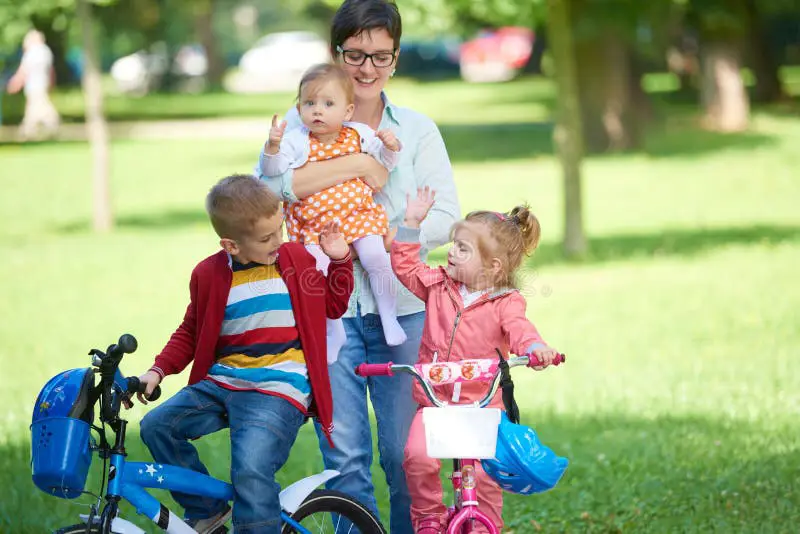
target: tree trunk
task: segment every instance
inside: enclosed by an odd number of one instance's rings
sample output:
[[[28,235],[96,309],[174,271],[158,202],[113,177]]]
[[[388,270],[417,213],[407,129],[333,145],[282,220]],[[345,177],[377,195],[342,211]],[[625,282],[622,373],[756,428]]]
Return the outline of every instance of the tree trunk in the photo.
[[[629,80],[630,88],[631,109],[636,130],[636,137],[640,142],[644,135],[644,126],[654,120],[655,116],[655,110],[652,101],[642,86],[642,81],[645,74],[645,70],[643,62],[632,53],[629,53],[629,65],[630,73]]]
[[[564,183],[564,215],[565,219],[563,248],[566,257],[579,257],[585,254],[587,245],[583,227],[581,186],[582,136],[581,106],[576,68],[571,9],[571,0],[548,0],[549,36],[554,58],[559,100],[559,117],[554,136],[558,155],[563,169]]]
[[[92,11],[88,0],[77,0],[77,11],[81,26],[84,55],[83,86],[85,105],[87,135],[90,143],[93,162],[93,229],[100,232],[109,231],[113,224],[109,183],[109,133],[103,110],[103,98],[97,46],[94,34]]]
[[[523,72],[527,74],[542,74],[542,60],[548,44],[545,26],[537,25],[534,32],[534,42],[531,54],[529,60],[523,68]]]
[[[195,29],[198,39],[204,48],[208,64],[208,68],[206,77],[210,86],[216,88],[221,87],[225,69],[225,65],[220,55],[218,43],[213,27],[213,17],[215,4],[215,0],[197,0],[195,4]]]
[[[705,113],[703,121],[704,127],[713,130],[725,132],[744,131],[748,127],[749,103],[740,71],[741,66],[740,55],[736,46],[730,42],[714,41],[705,43],[702,47],[702,77],[701,100]]]
[[[577,72],[582,109],[585,148],[590,152],[618,151],[638,147],[641,143],[641,127],[639,123],[645,117],[639,117],[635,106],[637,97],[642,107],[647,99],[646,95],[641,91],[634,95],[633,88],[640,83],[638,78],[634,80],[632,55],[627,45],[617,33],[610,30],[595,38],[583,39],[576,43]]]
[[[744,0],[743,4],[745,12],[746,23],[748,32],[746,40],[748,47],[749,62],[756,80],[753,97],[756,102],[775,102],[781,100],[786,94],[782,85],[779,74],[779,67],[774,48],[769,45],[762,15],[755,0]]]
[[[669,71],[677,77],[679,82],[679,93],[696,99],[698,92],[700,67],[699,66],[699,47],[696,31],[688,24],[686,8],[673,3],[668,12],[666,27],[665,59]]]

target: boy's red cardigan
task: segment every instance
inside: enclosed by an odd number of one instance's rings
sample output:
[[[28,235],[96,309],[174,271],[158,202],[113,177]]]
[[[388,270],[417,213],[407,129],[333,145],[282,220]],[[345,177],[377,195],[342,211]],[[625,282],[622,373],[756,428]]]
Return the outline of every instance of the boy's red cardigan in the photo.
[[[336,319],[345,313],[354,283],[351,257],[336,261],[331,261],[327,278],[316,267],[316,261],[300,243],[285,243],[278,250],[278,268],[289,292],[300,340],[305,357],[312,393],[312,405],[308,411],[318,419],[329,441],[333,446],[330,434],[333,428],[333,404],[327,362],[326,335],[326,317]],[[223,250],[198,263],[192,273],[190,287],[190,301],[183,320],[155,361],[152,368],[164,376],[181,372],[193,360],[188,384],[193,384],[205,378],[215,359],[215,350],[220,333],[232,280],[228,254]]]

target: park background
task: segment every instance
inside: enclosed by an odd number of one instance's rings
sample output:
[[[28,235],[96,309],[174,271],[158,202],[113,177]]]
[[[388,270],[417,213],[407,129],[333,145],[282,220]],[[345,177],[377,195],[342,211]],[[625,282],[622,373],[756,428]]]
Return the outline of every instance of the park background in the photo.
[[[521,276],[530,316],[550,343],[570,356],[567,365],[541,373],[515,373],[522,419],[572,464],[556,490],[534,497],[506,496],[506,532],[796,532],[800,515],[800,279],[800,6],[793,0],[435,0],[399,0],[406,27],[397,76],[387,88],[393,102],[427,114],[438,123],[450,152],[463,213],[476,209],[506,210],[526,200],[541,220],[544,239]],[[218,247],[203,210],[204,194],[220,176],[252,169],[273,115],[289,109],[295,95],[285,88],[242,85],[241,58],[262,36],[290,30],[312,31],[323,38],[335,1],[303,0],[285,3],[210,0],[123,0],[88,4],[80,0],[14,0],[0,3],[0,76],[5,80],[17,66],[21,38],[32,25],[44,32],[56,58],[56,85],[52,96],[64,122],[58,138],[19,144],[14,133],[24,105],[21,95],[3,94],[0,150],[0,532],[39,533],[76,522],[85,507],[43,495],[30,482],[30,416],[36,395],[48,378],[65,369],[88,366],[88,349],[102,348],[127,331],[139,338],[139,351],[123,360],[122,371],[133,376],[145,370],[180,320],[188,298],[188,276],[193,265]],[[463,65],[457,55],[463,43],[513,24],[533,32],[532,47],[524,65],[510,65],[491,55]],[[287,483],[317,471],[322,464],[310,426],[305,426],[279,481]],[[115,61],[133,54],[165,65],[126,87],[108,74]],[[226,431],[197,443],[213,474],[228,479],[229,454]],[[146,458],[136,423],[147,407],[131,410],[128,450],[132,459]],[[186,44],[206,60],[202,75],[174,68]],[[373,473],[384,523],[389,512],[384,481],[376,460]],[[186,374],[165,381],[167,395],[185,384]],[[95,462],[87,489],[97,491],[100,466]],[[443,260],[445,248],[431,254],[433,263]]]

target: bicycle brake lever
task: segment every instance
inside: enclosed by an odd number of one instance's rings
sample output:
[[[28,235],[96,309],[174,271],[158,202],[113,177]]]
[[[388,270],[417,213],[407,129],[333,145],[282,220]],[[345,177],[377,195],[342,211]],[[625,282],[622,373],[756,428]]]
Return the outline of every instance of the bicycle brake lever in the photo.
[[[102,363],[103,359],[107,355],[101,351],[97,349],[91,349],[88,354],[93,356],[92,361],[92,365],[95,367],[99,367]]]

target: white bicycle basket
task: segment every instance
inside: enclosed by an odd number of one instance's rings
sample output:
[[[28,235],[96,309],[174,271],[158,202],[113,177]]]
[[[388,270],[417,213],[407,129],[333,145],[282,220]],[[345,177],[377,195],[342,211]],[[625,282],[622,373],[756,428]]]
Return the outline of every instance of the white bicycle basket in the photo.
[[[428,456],[432,458],[469,459],[485,459],[494,458],[501,410],[496,408],[458,407],[449,407],[439,408],[427,407],[422,410]]]

